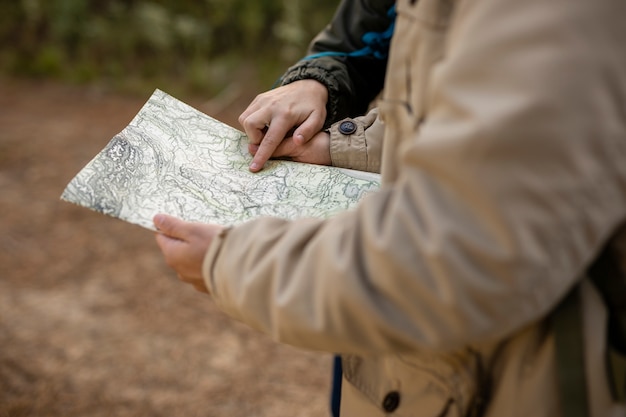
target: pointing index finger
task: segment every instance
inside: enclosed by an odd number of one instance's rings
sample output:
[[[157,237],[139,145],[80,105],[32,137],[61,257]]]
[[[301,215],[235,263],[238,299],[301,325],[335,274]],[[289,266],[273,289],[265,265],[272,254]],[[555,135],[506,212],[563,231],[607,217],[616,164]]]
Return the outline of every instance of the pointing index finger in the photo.
[[[292,127],[291,125],[282,119],[277,118],[272,120],[254,156],[249,168],[253,172],[257,172],[261,170],[266,162],[273,154],[276,149],[286,136],[288,132]]]

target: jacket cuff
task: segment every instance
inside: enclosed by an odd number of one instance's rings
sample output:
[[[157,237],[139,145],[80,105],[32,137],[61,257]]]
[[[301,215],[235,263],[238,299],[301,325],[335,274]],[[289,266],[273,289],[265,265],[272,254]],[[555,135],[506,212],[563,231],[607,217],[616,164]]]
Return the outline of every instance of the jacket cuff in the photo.
[[[332,125],[329,130],[330,136],[330,146],[331,162],[333,166],[343,168],[379,173],[381,161],[382,139],[384,129],[382,123],[378,119],[378,110],[374,109],[364,116],[353,118],[346,118]]]
[[[219,290],[214,279],[214,270],[215,262],[219,254],[224,243],[224,241],[229,232],[232,227],[225,227],[213,240],[209,246],[204,258],[202,268],[202,275],[206,286],[210,294],[215,297],[219,294]]]

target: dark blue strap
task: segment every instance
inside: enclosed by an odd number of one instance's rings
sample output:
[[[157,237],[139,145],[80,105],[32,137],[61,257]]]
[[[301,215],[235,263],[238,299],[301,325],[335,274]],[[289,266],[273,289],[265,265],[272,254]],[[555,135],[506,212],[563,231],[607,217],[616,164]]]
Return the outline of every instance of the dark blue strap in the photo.
[[[339,417],[340,413],[341,390],[342,380],[342,367],[341,358],[339,355],[335,355],[333,363],[333,369],[332,382],[330,403],[331,409],[331,413],[333,417]]]

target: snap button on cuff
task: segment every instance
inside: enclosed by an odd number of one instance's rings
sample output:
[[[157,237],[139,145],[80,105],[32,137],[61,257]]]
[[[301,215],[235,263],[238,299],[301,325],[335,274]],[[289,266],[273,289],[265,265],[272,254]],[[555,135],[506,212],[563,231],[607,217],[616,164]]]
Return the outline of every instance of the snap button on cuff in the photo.
[[[348,120],[343,122],[339,125],[339,132],[345,135],[350,135],[356,132],[357,128],[356,124],[352,121]]]
[[[400,393],[396,391],[392,391],[388,393],[387,394],[383,401],[382,406],[385,411],[389,413],[395,411],[398,407],[400,403]]]

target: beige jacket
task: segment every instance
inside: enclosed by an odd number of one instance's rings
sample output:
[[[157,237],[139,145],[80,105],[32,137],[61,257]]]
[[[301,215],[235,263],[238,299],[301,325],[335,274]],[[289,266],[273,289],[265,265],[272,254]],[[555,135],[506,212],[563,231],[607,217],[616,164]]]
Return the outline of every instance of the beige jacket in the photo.
[[[342,417],[397,416],[467,416],[473,409],[488,417],[518,416],[553,417],[561,415],[555,380],[553,337],[544,318],[582,276],[584,270],[616,225],[626,217],[626,25],[625,0],[400,0],[380,118],[364,120],[366,129],[343,139],[333,132],[333,161],[354,164],[353,146],[361,153],[381,142],[375,131],[384,130],[382,161],[383,188],[368,197],[354,210],[328,220],[306,219],[290,222],[266,217],[229,230],[212,244],[205,259],[204,276],[217,304],[230,315],[284,343],[309,349],[343,353],[345,378],[342,394]],[[585,280],[583,295],[589,391],[593,416],[624,416],[624,409],[610,403],[603,361],[605,312],[597,293]],[[360,156],[356,164],[376,162]]]

